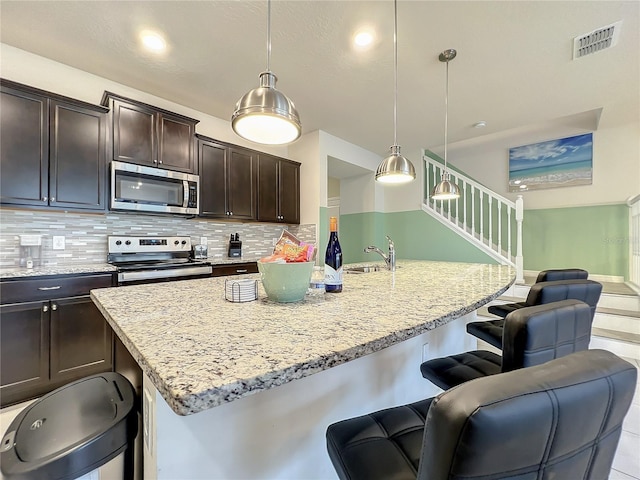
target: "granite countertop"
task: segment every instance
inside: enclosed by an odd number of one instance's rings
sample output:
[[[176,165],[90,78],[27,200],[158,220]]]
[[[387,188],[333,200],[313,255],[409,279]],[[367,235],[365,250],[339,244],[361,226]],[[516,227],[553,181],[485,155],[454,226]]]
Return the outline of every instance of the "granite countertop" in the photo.
[[[437,327],[475,310],[498,296],[512,284],[515,278],[515,270],[509,266],[419,261],[399,261],[397,272],[382,271],[363,274],[344,274],[343,293],[304,298],[301,302],[286,304],[272,302],[266,296],[259,281],[259,300],[245,303],[232,303],[224,299],[224,277],[91,290],[91,297],[120,338],[171,408],[179,415],[189,415],[310,375],[382,349]],[[258,274],[241,277],[260,279]]]
[[[0,271],[0,279],[18,279],[58,275],[69,275],[93,273],[110,273],[116,271],[116,267],[107,263],[92,263],[88,264],[71,264],[49,265],[41,266],[28,269],[23,267],[11,268],[2,268]]]
[[[24,267],[4,267],[0,269],[0,279],[6,280],[58,275],[68,275],[92,273],[108,273],[117,271],[117,267],[108,263],[70,264],[46,265],[28,269]],[[248,255],[239,258],[217,257],[210,257],[205,260],[213,265],[225,265],[251,262],[255,262],[264,255],[260,256],[256,255]]]

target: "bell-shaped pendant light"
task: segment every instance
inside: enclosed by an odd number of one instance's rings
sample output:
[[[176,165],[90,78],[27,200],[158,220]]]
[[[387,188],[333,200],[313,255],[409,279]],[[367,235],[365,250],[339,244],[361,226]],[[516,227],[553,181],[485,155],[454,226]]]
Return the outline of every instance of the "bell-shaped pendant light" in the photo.
[[[453,49],[447,49],[439,55],[439,60],[446,63],[446,81],[445,104],[445,126],[444,149],[444,167],[442,173],[441,182],[436,185],[431,193],[431,198],[435,200],[450,200],[460,198],[460,191],[458,186],[450,181],[450,176],[447,170],[447,149],[448,127],[448,107],[449,85],[449,61],[455,58],[457,52]]]
[[[415,169],[412,163],[400,153],[400,147],[397,143],[397,46],[397,0],[394,0],[394,143],[390,148],[390,154],[381,162],[376,171],[375,180],[382,183],[405,183],[414,180],[416,176]]]
[[[277,77],[270,70],[271,42],[271,0],[268,0],[267,54],[267,69],[260,74],[260,86],[246,93],[237,103],[231,121],[233,130],[240,136],[255,143],[274,145],[290,143],[298,139],[301,134],[301,124],[299,116],[294,104],[288,97],[275,88]]]

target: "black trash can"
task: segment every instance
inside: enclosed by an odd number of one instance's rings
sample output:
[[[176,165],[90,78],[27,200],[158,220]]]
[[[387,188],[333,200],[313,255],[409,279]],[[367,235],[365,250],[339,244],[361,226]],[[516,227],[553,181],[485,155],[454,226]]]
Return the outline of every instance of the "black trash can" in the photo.
[[[7,479],[74,479],[92,471],[124,452],[124,464],[123,479],[133,479],[133,441],[137,433],[138,423],[134,388],[125,377],[117,373],[108,372],[83,378],[52,391],[24,409],[13,421],[2,439],[0,450],[0,470]]]

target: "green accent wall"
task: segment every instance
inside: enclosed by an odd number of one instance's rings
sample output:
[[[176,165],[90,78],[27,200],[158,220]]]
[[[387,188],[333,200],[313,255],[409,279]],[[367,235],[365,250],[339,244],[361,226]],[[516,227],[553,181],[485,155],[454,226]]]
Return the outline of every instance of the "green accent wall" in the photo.
[[[493,259],[421,210],[389,213],[373,212],[341,215],[339,236],[345,263],[381,260],[377,254],[365,254],[363,248],[369,245],[375,245],[387,252],[387,241],[384,235],[388,235],[393,239],[398,259],[411,259],[434,260],[479,263],[496,263]]]
[[[628,280],[629,250],[629,208],[624,204],[581,207],[525,210],[523,225],[523,249],[524,269],[537,271],[552,268],[583,268],[594,274],[621,276]]]
[[[628,279],[629,243],[628,207],[624,204],[548,209],[525,210],[523,228],[523,253],[525,270],[537,271],[552,268],[583,268],[594,274],[618,276]],[[345,263],[379,260],[377,255],[363,253],[364,246],[375,245],[386,252],[387,246],[385,235],[389,235],[394,241],[399,259],[416,259],[478,263],[497,263],[483,252],[421,210],[390,213],[373,212],[341,215],[339,236]],[[321,215],[319,255],[323,255],[328,235],[328,218],[327,209],[321,209]]]

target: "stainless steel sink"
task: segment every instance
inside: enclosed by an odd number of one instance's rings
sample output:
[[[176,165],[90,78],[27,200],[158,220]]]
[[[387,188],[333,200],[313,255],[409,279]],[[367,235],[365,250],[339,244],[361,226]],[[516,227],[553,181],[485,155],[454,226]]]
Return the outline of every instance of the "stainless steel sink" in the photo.
[[[366,265],[364,266],[352,267],[348,267],[344,269],[345,274],[346,273],[358,274],[374,272],[380,271],[385,269],[384,268],[380,266],[376,265]]]

